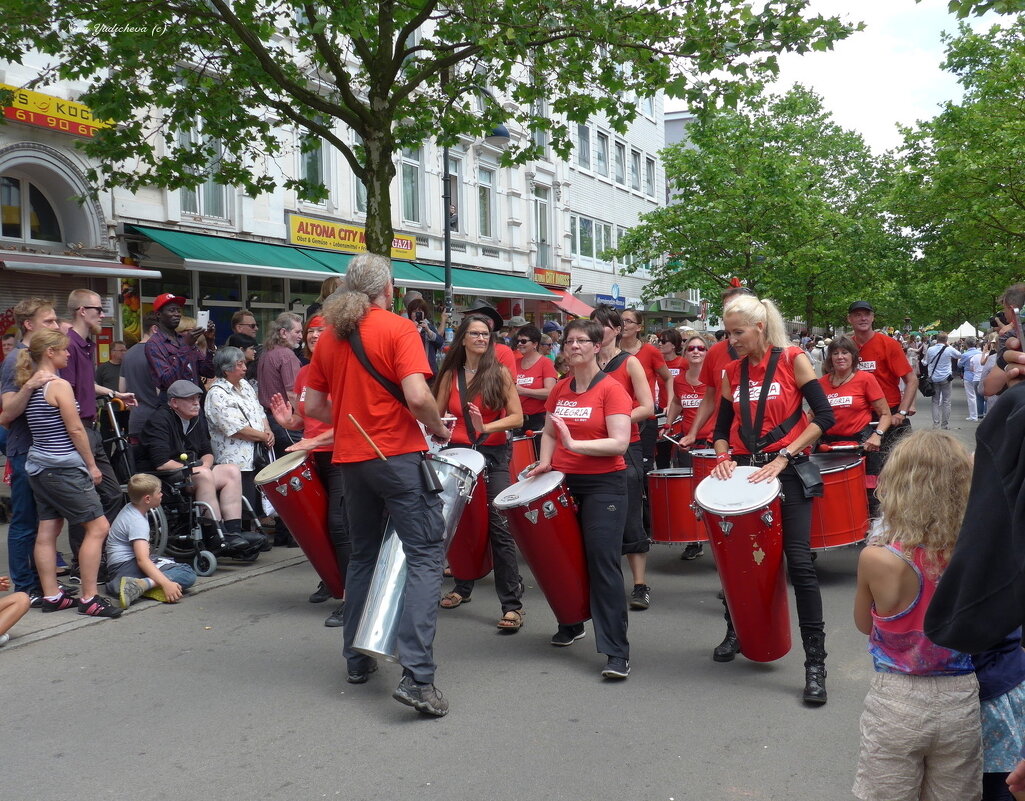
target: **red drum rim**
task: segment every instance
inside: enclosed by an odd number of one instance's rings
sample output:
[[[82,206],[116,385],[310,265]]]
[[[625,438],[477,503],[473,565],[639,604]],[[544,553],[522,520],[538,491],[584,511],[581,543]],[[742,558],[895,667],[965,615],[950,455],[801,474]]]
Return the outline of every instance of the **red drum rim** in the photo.
[[[646,474],[650,477],[665,478],[689,478],[693,476],[693,472],[692,468],[681,468],[666,468],[650,471]]]
[[[816,453],[808,457],[819,466],[820,472],[824,474],[844,471],[855,468],[863,461],[862,457],[849,454],[839,453]]]

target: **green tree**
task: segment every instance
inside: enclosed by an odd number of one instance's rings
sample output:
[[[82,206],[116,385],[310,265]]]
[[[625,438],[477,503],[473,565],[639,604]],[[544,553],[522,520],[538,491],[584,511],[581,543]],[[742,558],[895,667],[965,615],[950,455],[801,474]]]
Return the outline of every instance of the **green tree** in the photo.
[[[979,16],[989,11],[1004,14],[1010,14],[1025,11],[1025,0],[949,0],[948,9],[959,17],[964,18],[972,14]]]
[[[759,98],[738,111],[722,111],[698,120],[689,128],[689,142],[664,149],[667,181],[674,194],[673,203],[647,214],[622,240],[616,254],[657,264],[648,292],[652,294],[698,288],[714,296],[736,275],[760,295],[773,298],[787,315],[803,318],[808,325],[840,322],[851,299],[867,296],[882,298],[882,276],[893,276],[907,259],[902,238],[885,216],[883,203],[888,193],[889,165],[885,159],[874,157],[857,132],[844,130],[831,120],[817,95],[799,85],[785,95]]]
[[[216,180],[258,194],[284,182],[313,200],[324,195],[323,185],[280,178],[271,161],[285,152],[283,125],[336,147],[367,190],[367,246],[373,252],[388,253],[392,240],[391,186],[397,153],[435,136],[454,145],[460,135],[478,136],[506,120],[524,131],[545,128],[562,156],[570,149],[569,125],[602,111],[621,130],[637,112],[633,99],[663,88],[694,101],[705,95],[732,101],[742,78],[774,71],[776,52],[827,48],[854,29],[835,18],[806,15],[807,0],[770,0],[757,12],[740,0],[511,0],[497,4],[473,0],[356,0],[327,4],[293,0],[6,0],[0,35],[0,58],[18,62],[32,49],[54,59],[38,84],[54,78],[85,79],[90,86],[81,99],[101,118],[117,123],[81,147],[104,166],[93,179],[102,186],[196,186],[212,165]],[[508,161],[532,156],[530,136],[522,136],[506,156]],[[179,134],[193,127],[202,118],[203,140],[182,144]],[[488,101],[480,111],[473,96],[486,86],[504,103]],[[362,145],[351,147],[333,122],[339,121],[360,136]]]
[[[964,25],[957,36],[948,40],[945,68],[957,75],[965,91],[961,103],[947,103],[936,117],[904,132],[901,168],[891,203],[902,224],[914,233],[917,253],[916,281],[908,288],[924,317],[939,318],[947,325],[987,319],[993,313],[995,297],[1010,283],[1021,279],[1025,252],[1025,86],[1020,78],[1025,72],[1025,21],[1019,20],[1009,26],[975,34]]]

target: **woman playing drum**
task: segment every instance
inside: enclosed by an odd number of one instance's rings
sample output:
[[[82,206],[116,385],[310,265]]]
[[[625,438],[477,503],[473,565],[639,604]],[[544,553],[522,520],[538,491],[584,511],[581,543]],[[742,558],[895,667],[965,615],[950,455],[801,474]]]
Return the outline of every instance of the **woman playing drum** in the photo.
[[[599,369],[618,380],[633,400],[634,406],[631,412],[631,431],[630,446],[626,454],[628,507],[623,539],[623,550],[631,570],[633,581],[630,604],[631,609],[648,609],[650,602],[650,588],[646,583],[646,561],[650,545],[645,518],[649,515],[644,500],[645,469],[640,427],[646,425],[654,407],[651,390],[644,368],[638,359],[619,347],[626,322],[617,310],[605,305],[599,305],[590,316],[603,326],[603,335],[597,361]],[[636,312],[630,312],[633,320],[631,327],[637,329]],[[668,374],[663,362],[661,369]],[[644,343],[653,352],[654,347]]]
[[[274,394],[271,399],[271,410],[276,422],[284,429],[303,431],[303,439],[285,449],[287,453],[302,450],[313,452],[314,464],[321,481],[328,494],[327,529],[335,554],[340,575],[345,577],[351,552],[351,544],[341,484],[340,465],[332,465],[334,431],[332,426],[305,415],[306,384],[311,365],[307,364],[300,368],[293,389],[297,400],[295,409],[281,394]],[[326,324],[323,316],[317,315],[307,321],[304,339],[310,360]],[[322,580],[317,589],[309,596],[310,603],[320,603],[329,599],[332,593]],[[325,627],[341,627],[344,609],[344,601],[325,619]]]
[[[673,328],[669,328],[658,333],[658,343],[670,375],[670,382],[674,381],[677,376],[687,368],[686,361],[682,355],[683,345],[683,340],[680,332]],[[673,446],[670,442],[660,438],[656,444],[655,466],[660,469],[668,468],[673,461]],[[661,384],[656,383],[654,400],[657,407],[667,409],[671,405],[672,397],[666,398],[666,391]],[[667,425],[663,430],[667,432],[671,429],[676,417],[666,418]]]
[[[841,334],[827,347],[823,378],[819,379],[835,417],[835,423],[821,439],[820,443],[862,444],[866,452],[879,452],[883,434],[890,426],[890,412],[883,393],[873,374],[858,370],[859,350],[853,339]],[[878,420],[878,425],[870,425],[874,415]]]
[[[528,475],[538,475],[554,469],[566,474],[566,483],[579,505],[579,518],[589,575],[589,599],[598,652],[607,654],[607,663],[601,675],[609,679],[625,679],[630,672],[627,632],[627,609],[623,591],[621,552],[627,513],[626,465],[623,456],[629,445],[633,402],[618,381],[612,380],[599,369],[596,359],[603,342],[603,328],[599,322],[577,319],[565,326],[563,350],[571,369],[569,375],[556,384],[547,402],[548,415],[540,448],[540,462]],[[568,646],[585,635],[582,622],[571,625],[560,625],[551,642],[557,646]]]
[[[523,626],[522,598],[523,586],[517,563],[515,545],[504,513],[493,506],[493,499],[510,485],[509,468],[510,449],[506,432],[522,425],[521,403],[508,370],[495,357],[495,341],[485,316],[469,313],[463,319],[434,381],[434,393],[440,415],[454,415],[456,420],[450,446],[475,448],[485,457],[486,465],[482,479],[487,481],[489,533],[495,576],[495,588],[501,604],[503,615],[496,625],[504,632],[516,632]],[[441,608],[453,609],[470,600],[474,582],[455,575],[455,587],[440,600]]]
[[[742,295],[728,302],[724,314],[726,328],[739,359],[728,364],[723,373],[722,398],[713,438],[718,462],[711,476],[728,480],[739,463],[759,467],[749,480],[755,483],[779,478],[784,496],[782,507],[783,548],[795,596],[805,656],[806,680],[803,697],[808,704],[826,703],[824,628],[821,596],[810,549],[811,499],[807,498],[795,465],[808,459],[803,453],[834,423],[833,415],[807,356],[799,347],[790,346],[780,314],[772,302]],[[730,661],[741,649],[727,609],[727,635],[712,655],[716,661]],[[806,399],[814,415],[810,423],[802,412],[802,401]]]
[[[520,357],[517,363],[518,369],[515,378],[516,390],[520,397],[524,416],[523,425],[517,429],[516,433],[521,435],[525,430],[540,431],[544,428],[545,414],[544,404],[557,380],[557,376],[553,362],[540,353],[541,331],[532,325],[525,325],[518,330],[516,340],[516,351]]]

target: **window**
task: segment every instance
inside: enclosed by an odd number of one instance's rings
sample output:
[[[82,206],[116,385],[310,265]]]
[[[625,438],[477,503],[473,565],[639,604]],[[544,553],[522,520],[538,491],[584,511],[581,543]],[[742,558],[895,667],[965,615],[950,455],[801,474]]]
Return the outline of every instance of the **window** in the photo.
[[[594,223],[595,241],[595,258],[606,262],[606,258],[603,256],[603,252],[613,247],[612,236],[612,226],[607,223],[596,222]]]
[[[421,223],[422,161],[422,153],[420,148],[414,149],[404,149],[402,157],[401,177],[402,185],[402,214],[405,221],[417,223]]]
[[[326,171],[325,167],[326,155],[323,141],[317,136],[307,135],[304,139],[304,146],[312,146],[312,149],[304,150],[300,155],[301,160],[300,167],[300,177],[312,185],[326,185]]]
[[[570,249],[571,255],[578,255],[578,219],[576,215],[570,215]]]
[[[579,228],[579,255],[586,258],[594,258],[594,225],[592,219],[581,217],[578,222]]]
[[[531,130],[531,136],[532,142],[541,152],[541,158],[548,159],[549,133],[547,129],[539,127],[533,127]],[[534,117],[541,119],[549,119],[549,113],[547,99],[541,98],[534,101],[531,106],[531,112]],[[536,82],[541,81],[540,76],[535,75],[532,79]]]
[[[646,158],[645,163],[645,193],[650,196],[654,197],[655,193],[655,163],[654,159]]]
[[[654,117],[654,98],[651,96],[647,96],[641,99],[641,105],[642,113],[649,117]]]
[[[38,188],[27,180],[4,175],[0,180],[0,236],[27,241],[64,242],[58,217],[52,205]]]
[[[624,144],[617,142],[615,145],[615,182],[626,185],[626,149]]]
[[[480,168],[478,172],[478,212],[479,236],[489,238],[494,237],[494,200],[495,170]]]
[[[534,189],[534,227],[535,241],[537,248],[537,261],[535,266],[541,268],[551,267],[550,222],[550,206],[549,202],[550,188],[537,186]]]
[[[587,169],[591,169],[591,152],[590,133],[589,129],[586,125],[578,124],[577,129],[578,140],[576,154],[576,159],[578,166]]]
[[[353,175],[353,183],[355,195],[355,209],[357,213],[367,214],[367,191],[365,185],[359,178]],[[354,132],[352,146],[354,150],[362,146],[363,141],[359,134]]]
[[[181,188],[180,193],[180,203],[182,212],[208,217],[227,218],[227,188],[223,185],[215,182],[213,176],[217,169],[222,155],[222,144],[217,140],[204,136],[198,128],[178,133],[178,143],[181,148],[188,150],[202,150],[208,158],[206,168],[194,174],[206,175],[205,180],[195,189]]]
[[[607,259],[602,254],[614,246],[612,224],[573,214],[570,218],[570,252],[583,258],[600,260],[606,263]]]
[[[609,154],[609,138],[607,134],[598,132],[596,138],[595,161],[595,171],[602,176],[608,176]]]
[[[638,191],[641,189],[641,155],[639,151],[631,150],[630,180],[631,188]]]
[[[616,242],[621,243],[628,229],[617,225]],[[627,256],[619,258],[623,266],[630,266],[633,260],[633,256],[627,255]]]
[[[465,221],[460,216],[464,207],[462,200],[462,163],[461,159],[450,157],[448,163],[449,201],[450,205],[447,217],[447,224],[452,231],[465,231]]]

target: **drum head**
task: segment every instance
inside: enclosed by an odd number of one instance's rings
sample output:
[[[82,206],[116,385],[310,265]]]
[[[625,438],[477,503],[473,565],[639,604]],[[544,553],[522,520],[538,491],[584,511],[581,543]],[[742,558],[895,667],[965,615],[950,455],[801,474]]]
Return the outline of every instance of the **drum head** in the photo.
[[[702,480],[695,489],[694,495],[696,503],[705,510],[713,513],[730,516],[741,515],[766,507],[779,495],[781,487],[778,479],[766,482],[750,483],[747,478],[760,469],[749,466],[738,466],[729,480],[723,480],[710,476]]]
[[[678,478],[691,478],[693,474],[692,468],[666,468],[668,469],[653,470],[648,472],[647,476],[653,476],[659,478],[669,479]]]
[[[520,481],[507,488],[495,498],[493,505],[499,509],[503,509],[522,506],[549,494],[563,482],[565,475],[558,471],[553,470],[546,473]]]
[[[305,461],[310,454],[305,451],[298,451],[288,454],[274,461],[256,474],[254,481],[258,486],[274,480],[290,472]]]
[[[431,454],[432,459],[451,462],[470,470],[475,476],[480,475],[484,470],[486,463],[485,457],[480,452],[467,448],[448,448],[436,454]]]
[[[702,448],[700,449],[693,449],[690,451],[692,458],[711,459],[715,459],[717,455],[714,449],[710,448]]]
[[[848,453],[822,453],[811,455],[810,459],[817,464],[823,474],[843,471],[857,466],[861,462],[861,457],[857,455]]]

